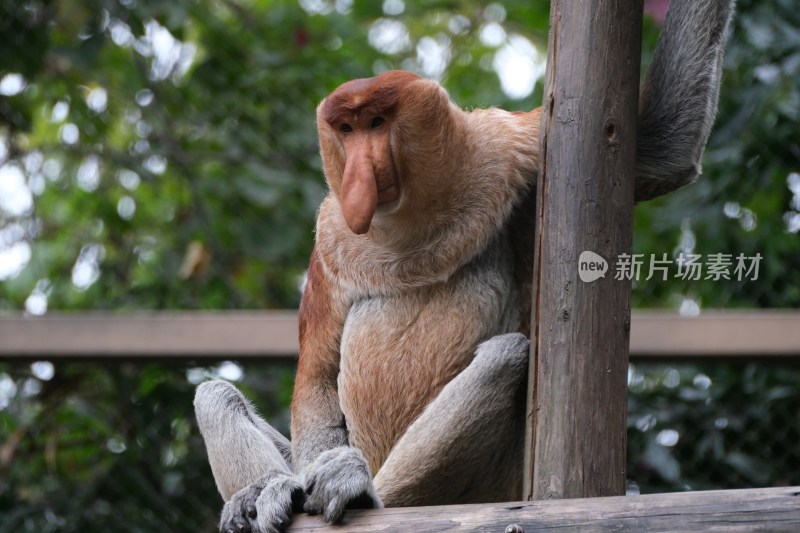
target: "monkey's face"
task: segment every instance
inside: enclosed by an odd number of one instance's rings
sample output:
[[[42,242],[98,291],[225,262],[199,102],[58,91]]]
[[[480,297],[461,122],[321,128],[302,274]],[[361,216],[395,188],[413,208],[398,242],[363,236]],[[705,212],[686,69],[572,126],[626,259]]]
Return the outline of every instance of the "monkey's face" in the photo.
[[[396,203],[400,195],[400,183],[391,150],[391,133],[393,117],[391,113],[353,113],[338,123],[332,125],[337,139],[343,148],[346,160],[339,188],[339,197],[343,215],[348,227],[356,234],[367,233],[373,217],[378,208],[387,209]]]
[[[421,78],[408,72],[392,71],[373,78],[353,80],[339,87],[320,104],[317,113],[317,119],[323,163],[329,186],[339,201],[344,219],[350,230],[357,234],[364,234],[369,230],[376,212],[389,212],[397,206],[402,192],[403,184],[392,149],[394,124],[399,111],[399,102],[404,86]]]

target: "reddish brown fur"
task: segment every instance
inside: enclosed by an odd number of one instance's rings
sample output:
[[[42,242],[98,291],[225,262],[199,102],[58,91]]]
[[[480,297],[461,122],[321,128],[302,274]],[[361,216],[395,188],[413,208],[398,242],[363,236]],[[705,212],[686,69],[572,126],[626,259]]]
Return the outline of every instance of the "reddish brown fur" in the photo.
[[[336,377],[339,371],[339,343],[347,308],[341,299],[336,298],[335,289],[331,284],[328,277],[324,272],[315,250],[311,256],[307,282],[299,313],[300,354],[292,403],[292,434],[294,443],[301,442],[307,432],[332,423],[343,425],[342,415],[338,405],[336,386]],[[310,461],[319,450],[295,448],[295,462]]]
[[[399,197],[401,184],[398,178],[398,169],[391,150],[390,135],[398,106],[403,95],[412,92],[406,89],[411,83],[422,80],[417,76],[406,72],[392,71],[375,78],[354,80],[346,83],[334,91],[318,108],[318,124],[323,152],[331,144],[335,148],[325,165],[336,165],[335,169],[326,169],[326,175],[332,178],[329,182],[342,207],[342,213],[348,227],[356,234],[362,234],[369,230],[374,215],[378,208],[392,203]]]
[[[405,86],[411,82],[421,78],[406,71],[390,71],[379,77],[352,80],[340,86],[326,98],[320,110],[321,116],[327,123],[335,127],[348,120],[353,115],[373,115],[389,113],[393,113]]]
[[[298,379],[299,388],[302,389],[304,385],[303,380],[315,380],[338,372],[338,343],[341,325],[337,319],[336,307],[333,302],[330,285],[327,278],[322,271],[322,266],[314,249],[311,256],[307,281],[299,312],[299,325],[300,351]]]

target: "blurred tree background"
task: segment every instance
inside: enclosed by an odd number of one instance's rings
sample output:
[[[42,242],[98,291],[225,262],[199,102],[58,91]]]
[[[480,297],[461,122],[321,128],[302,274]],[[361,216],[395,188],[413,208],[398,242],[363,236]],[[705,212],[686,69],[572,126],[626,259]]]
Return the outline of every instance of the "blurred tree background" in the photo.
[[[52,310],[230,309],[295,308],[313,237],[314,214],[325,193],[314,126],[314,106],[340,82],[402,67],[439,80],[461,106],[529,109],[540,105],[550,5],[542,0],[513,0],[491,3],[460,0],[358,2],[343,0],[0,0],[0,310],[40,315]],[[191,401],[194,385],[209,375],[235,379],[274,424],[287,432],[293,369],[252,363],[40,363],[0,362],[0,531],[212,531],[221,505],[193,419]],[[642,281],[634,286],[634,306],[669,308],[690,316],[708,308],[797,307],[800,302],[800,155],[800,15],[793,0],[740,0],[726,59],[719,117],[706,154],[703,176],[696,185],[636,209],[635,253],[762,254],[758,280]],[[800,371],[750,363],[741,366],[649,365],[631,366],[629,469],[631,492],[800,483]],[[646,64],[652,54],[667,0],[647,0],[643,57]]]

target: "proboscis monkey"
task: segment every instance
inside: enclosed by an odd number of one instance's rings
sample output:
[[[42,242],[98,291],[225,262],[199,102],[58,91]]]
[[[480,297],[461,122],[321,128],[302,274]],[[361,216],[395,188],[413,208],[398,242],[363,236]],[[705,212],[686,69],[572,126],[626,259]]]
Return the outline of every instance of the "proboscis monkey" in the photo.
[[[497,109],[461,110],[438,84],[407,72],[391,71],[372,78],[349,81],[338,88],[318,106],[317,121],[324,171],[330,190],[319,211],[316,240],[300,311],[300,355],[292,407],[292,443],[268,425],[232,385],[218,380],[199,385],[195,399],[196,413],[217,485],[225,501],[219,530],[265,532],[280,530],[298,508],[336,522],[348,506],[405,506],[514,500],[520,497],[530,307],[532,211],[539,160],[538,132],[541,110],[514,114]],[[694,180],[715,113],[725,33],[732,10],[731,0],[673,0],[654,60],[641,93],[635,194],[637,201],[659,196]]]

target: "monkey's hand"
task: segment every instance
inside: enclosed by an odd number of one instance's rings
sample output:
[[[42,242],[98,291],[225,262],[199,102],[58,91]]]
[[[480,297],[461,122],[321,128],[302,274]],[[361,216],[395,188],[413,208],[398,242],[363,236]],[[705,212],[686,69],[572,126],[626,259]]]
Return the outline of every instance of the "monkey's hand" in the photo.
[[[304,496],[302,485],[296,476],[276,470],[272,470],[248,486],[235,493],[223,508],[219,527],[220,533],[279,533],[290,523],[292,512],[301,512]]]
[[[306,501],[303,509],[310,514],[322,514],[327,523],[335,523],[340,519],[344,510],[350,508],[382,508],[383,505],[374,487],[368,465],[360,450],[347,446],[343,446],[324,451],[306,471],[305,482]]]

